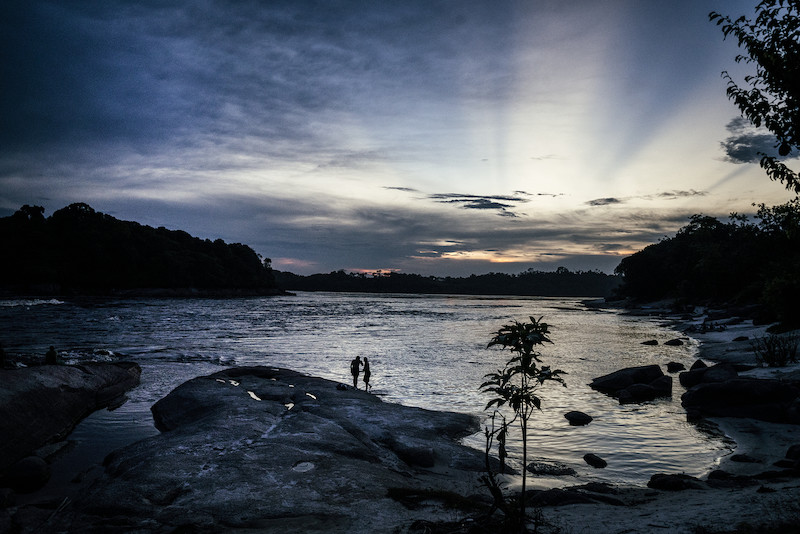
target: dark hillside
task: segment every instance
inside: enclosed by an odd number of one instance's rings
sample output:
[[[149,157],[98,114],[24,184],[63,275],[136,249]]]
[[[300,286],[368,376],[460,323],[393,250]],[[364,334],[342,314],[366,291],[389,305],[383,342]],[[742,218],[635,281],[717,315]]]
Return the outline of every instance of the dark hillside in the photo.
[[[193,237],[184,231],[150,227],[129,221],[123,221],[96,211],[86,204],[76,203],[61,209],[45,219],[43,207],[25,205],[12,216],[0,219],[0,239],[4,259],[0,265],[0,285],[8,292],[18,294],[135,294],[141,292],[157,293],[161,290],[179,290],[216,294],[270,294],[276,292],[272,271],[249,246],[238,244],[227,244],[221,240],[212,241]]]

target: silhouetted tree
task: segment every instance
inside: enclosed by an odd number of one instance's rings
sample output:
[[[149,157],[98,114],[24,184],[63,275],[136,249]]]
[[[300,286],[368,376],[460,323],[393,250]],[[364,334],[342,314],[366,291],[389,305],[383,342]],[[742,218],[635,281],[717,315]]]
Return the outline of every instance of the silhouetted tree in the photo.
[[[764,0],[755,7],[756,17],[752,21],[743,16],[735,20],[716,12],[711,12],[708,17],[720,26],[725,37],[733,35],[744,52],[736,56],[736,62],[755,64],[756,72],[743,78],[746,86],[738,85],[726,70],[722,75],[728,81],[727,96],[733,100],[743,115],[756,127],[764,126],[775,136],[778,153],[781,157],[791,156],[800,150],[800,28],[800,3],[796,0]],[[762,155],[760,163],[770,178],[784,183],[786,188],[800,194],[800,177],[774,156]]]

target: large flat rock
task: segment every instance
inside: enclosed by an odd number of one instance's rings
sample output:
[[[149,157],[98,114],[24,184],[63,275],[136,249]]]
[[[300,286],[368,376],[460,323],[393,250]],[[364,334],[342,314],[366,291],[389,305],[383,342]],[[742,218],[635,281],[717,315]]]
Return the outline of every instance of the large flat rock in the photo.
[[[278,532],[393,532],[418,519],[448,520],[454,513],[439,502],[422,502],[412,510],[387,495],[398,488],[438,495],[448,492],[463,495],[480,492],[477,482],[483,468],[483,452],[459,444],[458,439],[480,430],[477,417],[465,414],[432,411],[383,402],[373,395],[332,382],[283,369],[254,367],[235,368],[188,381],[153,406],[154,419],[162,433],[119,450],[106,459],[106,472],[59,519],[58,529],[74,531],[134,530],[144,532],[166,532],[178,529],[198,529],[205,532],[248,530]]]
[[[141,372],[138,365],[126,362],[114,363],[102,363],[93,362],[80,365],[47,365],[15,369],[0,369],[0,473],[41,446],[66,437],[79,422],[94,411],[108,406],[138,384]]]

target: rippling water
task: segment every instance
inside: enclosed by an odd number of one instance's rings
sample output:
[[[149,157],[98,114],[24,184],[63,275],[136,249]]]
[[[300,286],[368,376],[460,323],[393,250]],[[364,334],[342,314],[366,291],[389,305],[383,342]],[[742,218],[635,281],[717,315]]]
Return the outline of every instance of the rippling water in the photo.
[[[566,370],[567,388],[551,383],[539,390],[543,410],[534,415],[529,434],[529,455],[560,461],[576,469],[582,477],[619,483],[643,484],[655,472],[682,472],[698,476],[710,470],[725,448],[721,442],[687,423],[679,401],[683,388],[674,380],[674,399],[622,406],[614,399],[586,387],[591,378],[628,366],[677,361],[690,366],[698,349],[693,339],[676,348],[662,345],[677,334],[651,319],[585,309],[578,299],[412,295],[302,293],[294,297],[216,299],[154,299],[0,302],[0,340],[9,353],[43,354],[53,344],[66,360],[122,358],[138,362],[143,368],[142,385],[131,393],[129,402],[114,412],[99,412],[82,423],[72,436],[77,442],[93,442],[92,451],[107,451],[156,432],[148,408],[182,381],[232,365],[264,364],[285,367],[350,384],[349,361],[357,355],[370,357],[374,392],[387,400],[415,406],[480,414],[487,400],[477,389],[485,373],[501,368],[511,353],[485,348],[494,331],[507,322],[542,316],[551,326],[553,344],[542,348],[544,363]],[[570,427],[562,415],[573,409],[593,415],[594,421],[586,427]],[[588,468],[581,457],[591,451],[609,461],[606,470]],[[482,436],[467,438],[466,443],[481,449]],[[76,462],[92,463],[93,455],[88,452]],[[659,339],[659,346],[641,345],[647,339]],[[520,443],[508,442],[512,456]]]

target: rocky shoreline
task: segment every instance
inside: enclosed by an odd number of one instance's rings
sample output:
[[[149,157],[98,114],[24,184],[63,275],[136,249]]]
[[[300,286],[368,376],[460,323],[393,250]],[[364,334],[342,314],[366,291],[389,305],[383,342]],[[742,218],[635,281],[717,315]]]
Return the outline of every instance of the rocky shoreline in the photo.
[[[151,408],[160,434],[117,450],[106,458],[103,469],[67,499],[14,506],[12,493],[3,492],[0,532],[101,532],[111,530],[145,532],[273,532],[481,532],[492,501],[478,480],[484,469],[483,452],[461,445],[458,440],[479,430],[478,420],[471,416],[395,405],[338,383],[283,369],[252,367],[230,369],[185,382]],[[752,411],[753,399],[736,406],[741,390],[720,404],[720,383],[765,381],[770,392],[796,387],[798,367],[760,369],[743,338],[763,335],[764,328],[733,319],[725,329],[691,334],[702,341],[698,357],[710,364],[677,375],[688,389],[683,398],[690,418],[735,442],[735,449],[703,480],[672,472],[654,476],[647,487],[622,487],[593,483],[529,492],[531,506],[541,508],[545,518],[538,532],[699,532],[734,532],[743,524],[764,532],[781,532],[800,512],[800,466],[797,459],[800,431],[789,399],[780,396]],[[673,394],[671,377],[650,369],[635,373],[643,383],[605,382],[606,392],[624,402],[640,402],[653,395]],[[111,363],[78,366],[40,366],[38,373],[56,373],[52,380],[72,384],[64,373],[98,374]],[[126,387],[112,380],[111,386],[99,386],[91,404],[82,396],[83,407],[107,405]],[[704,401],[693,400],[690,392],[710,388]],[[703,318],[674,325],[683,331]],[[134,376],[135,367],[115,366]],[[548,464],[535,467],[552,476]],[[73,384],[61,390],[72,393]],[[0,402],[3,408],[19,406]]]

